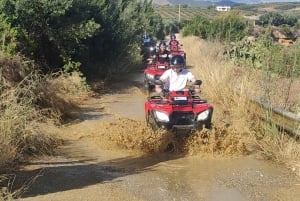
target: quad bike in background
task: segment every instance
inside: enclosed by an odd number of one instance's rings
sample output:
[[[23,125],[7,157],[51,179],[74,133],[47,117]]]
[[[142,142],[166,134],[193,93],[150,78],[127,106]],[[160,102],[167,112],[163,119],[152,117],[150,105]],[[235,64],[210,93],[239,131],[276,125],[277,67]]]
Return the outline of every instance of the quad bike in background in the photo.
[[[212,122],[213,106],[206,101],[202,99],[197,95],[193,89],[186,89],[182,91],[173,91],[167,92],[165,91],[163,96],[153,96],[149,97],[144,106],[147,125],[151,127],[154,131],[160,128],[162,129],[176,131],[182,131],[190,133],[196,130],[200,130],[204,128],[210,129],[212,126]],[[201,83],[200,79],[197,83]]]
[[[144,42],[142,45],[141,50],[141,54],[143,57],[143,61],[146,62],[148,58],[151,58],[155,52],[156,50],[156,42],[152,40],[151,40]]]
[[[180,48],[183,46],[178,44],[176,45],[170,45],[169,48],[171,57],[176,56],[174,55],[179,55],[183,57],[185,61],[185,65],[186,63],[186,55],[185,51],[184,51]]]
[[[158,60],[157,62],[149,64],[147,64],[147,66],[145,70],[144,71],[144,85],[147,96],[149,96],[151,92],[155,87],[155,83],[166,70],[169,69],[169,64],[168,62],[160,63]]]

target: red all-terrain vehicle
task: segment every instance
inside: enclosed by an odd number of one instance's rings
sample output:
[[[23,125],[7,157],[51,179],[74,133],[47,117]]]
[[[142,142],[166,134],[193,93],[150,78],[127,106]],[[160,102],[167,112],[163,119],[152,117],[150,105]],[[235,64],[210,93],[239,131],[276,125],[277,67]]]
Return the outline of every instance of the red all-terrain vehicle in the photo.
[[[209,104],[206,100],[202,100],[199,96],[195,95],[194,90],[187,89],[182,91],[173,91],[169,92],[163,97],[159,96],[155,96],[149,97],[145,104],[145,113],[147,125],[151,127],[154,131],[160,128],[167,130],[173,130],[177,131],[180,130],[191,131],[200,130],[205,127],[205,128],[210,129],[212,126],[212,122],[213,106]]]
[[[185,61],[186,64],[186,54],[180,47],[182,46],[178,44],[173,44],[175,45],[171,45],[169,46],[171,58],[172,57],[176,55],[179,55],[183,57]]]
[[[169,64],[168,62],[160,63],[158,60],[157,62],[150,64],[149,63],[144,71],[144,82],[146,93],[149,97],[151,91],[154,89],[155,85],[155,81],[159,80],[160,76],[168,69],[169,69]]]

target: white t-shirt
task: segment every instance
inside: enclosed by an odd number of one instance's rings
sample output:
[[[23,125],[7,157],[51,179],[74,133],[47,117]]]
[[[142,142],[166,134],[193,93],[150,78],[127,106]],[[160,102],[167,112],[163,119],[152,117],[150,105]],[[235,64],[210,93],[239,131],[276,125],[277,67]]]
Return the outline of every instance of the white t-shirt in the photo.
[[[177,91],[182,90],[186,87],[187,81],[191,81],[194,77],[194,76],[191,72],[186,69],[182,69],[182,71],[178,73],[177,73],[171,69],[167,69],[161,76],[160,79],[165,82],[167,82],[169,91]]]

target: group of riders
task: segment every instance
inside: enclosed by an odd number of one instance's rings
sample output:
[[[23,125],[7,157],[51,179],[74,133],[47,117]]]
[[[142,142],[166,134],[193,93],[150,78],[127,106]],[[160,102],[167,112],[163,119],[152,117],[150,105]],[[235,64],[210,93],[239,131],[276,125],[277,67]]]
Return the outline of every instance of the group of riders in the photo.
[[[196,93],[200,92],[200,84],[197,80],[194,74],[187,70],[185,64],[186,64],[185,57],[181,55],[173,55],[172,52],[179,51],[181,45],[177,39],[175,34],[171,34],[169,42],[167,43],[163,41],[159,42],[158,48],[149,60],[149,64],[158,62],[162,64],[167,62],[170,68],[161,75],[159,79],[163,84],[164,88],[162,85],[155,85],[155,91],[158,93],[162,93],[163,90],[174,91],[181,91],[185,89],[188,82],[190,82],[194,85],[194,89]]]

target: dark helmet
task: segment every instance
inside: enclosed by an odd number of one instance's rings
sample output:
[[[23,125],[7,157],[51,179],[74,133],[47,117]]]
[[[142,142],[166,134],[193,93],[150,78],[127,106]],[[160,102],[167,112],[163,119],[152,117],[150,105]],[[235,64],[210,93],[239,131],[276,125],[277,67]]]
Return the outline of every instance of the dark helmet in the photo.
[[[171,66],[182,66],[183,67],[185,63],[185,61],[183,57],[179,55],[176,55],[172,57],[170,62]]]
[[[165,42],[160,42],[159,47],[166,47],[167,46]]]
[[[176,39],[176,35],[172,33],[170,36],[171,39],[175,40]]]

